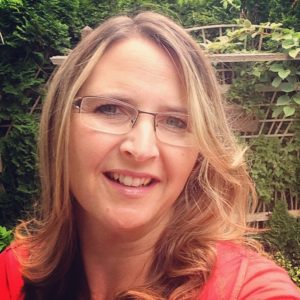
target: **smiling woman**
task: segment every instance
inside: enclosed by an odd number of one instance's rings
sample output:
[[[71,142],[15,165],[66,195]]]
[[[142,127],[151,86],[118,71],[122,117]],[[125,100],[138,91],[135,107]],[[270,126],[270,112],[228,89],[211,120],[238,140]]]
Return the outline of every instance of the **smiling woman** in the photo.
[[[246,226],[246,216],[249,207],[254,207],[256,198],[253,185],[249,178],[243,158],[244,150],[237,145],[225,117],[223,103],[212,68],[197,45],[184,30],[166,17],[146,11],[133,17],[121,16],[110,19],[98,27],[75,48],[53,78],[43,110],[40,135],[41,210],[36,218],[20,224],[16,230],[15,241],[0,257],[0,299],[97,299],[300,299],[300,294],[285,272],[259,253],[260,246],[249,237],[251,229]]]
[[[132,230],[140,239],[150,233],[159,236],[171,214],[173,205],[183,189],[186,181],[194,166],[198,155],[198,148],[189,146],[187,137],[191,136],[191,129],[181,129],[188,115],[179,115],[178,110],[186,110],[187,104],[176,69],[166,52],[148,39],[134,35],[130,38],[114,42],[101,58],[78,92],[78,96],[97,95],[97,108],[90,112],[90,108],[95,106],[95,98],[83,98],[89,109],[72,114],[69,154],[71,192],[84,209],[77,213],[91,214],[81,219],[95,220],[95,228],[105,228],[106,232],[111,231],[118,236],[132,235]],[[99,104],[99,98],[105,100],[104,104]],[[93,119],[93,125],[89,120]]]

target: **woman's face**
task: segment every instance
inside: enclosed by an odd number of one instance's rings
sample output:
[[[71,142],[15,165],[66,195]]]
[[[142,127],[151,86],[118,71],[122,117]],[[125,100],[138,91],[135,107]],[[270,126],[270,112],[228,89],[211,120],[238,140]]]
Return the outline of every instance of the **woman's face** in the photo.
[[[157,139],[153,124],[154,118],[151,114],[140,114],[134,127],[127,134],[117,135],[100,132],[88,127],[81,122],[79,113],[73,112],[71,122],[71,131],[69,148],[70,170],[70,183],[71,191],[78,203],[77,212],[80,220],[85,224],[93,224],[104,228],[109,232],[120,233],[129,232],[139,232],[143,233],[162,229],[171,215],[173,205],[183,189],[196,160],[198,152],[195,148],[174,146],[163,143]],[[186,100],[174,65],[167,54],[152,42],[146,39],[137,37],[116,42],[106,52],[80,90],[79,96],[92,96],[111,97],[131,104],[140,110],[151,112],[160,112],[186,110]]]

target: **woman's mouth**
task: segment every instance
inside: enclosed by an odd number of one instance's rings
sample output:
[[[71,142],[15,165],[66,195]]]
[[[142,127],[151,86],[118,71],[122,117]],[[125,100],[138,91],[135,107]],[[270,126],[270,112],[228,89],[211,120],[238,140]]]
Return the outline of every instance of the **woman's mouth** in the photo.
[[[122,185],[130,187],[146,187],[154,183],[155,179],[154,178],[146,177],[137,177],[121,174],[114,172],[107,172],[105,173],[104,173],[107,178]]]

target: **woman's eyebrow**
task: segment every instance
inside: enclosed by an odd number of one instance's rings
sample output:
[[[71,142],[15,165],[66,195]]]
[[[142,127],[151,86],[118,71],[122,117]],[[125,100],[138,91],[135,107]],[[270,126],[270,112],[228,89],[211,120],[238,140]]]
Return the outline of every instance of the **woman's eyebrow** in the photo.
[[[135,101],[131,98],[127,96],[122,95],[114,93],[113,94],[109,93],[104,93],[106,94],[97,94],[94,96],[104,98],[109,98],[117,100],[124,102],[128,104],[135,105]]]
[[[116,93],[107,93],[105,94],[97,94],[96,96],[100,97],[109,98],[121,101],[131,105],[138,108],[138,103],[134,98]],[[166,104],[163,103],[163,98],[160,102],[158,109],[152,112],[175,112],[187,114],[187,108],[182,106]],[[143,110],[144,109],[140,108],[139,109]]]
[[[159,111],[171,112],[175,112],[187,114],[187,109],[186,107],[170,105],[165,105],[163,104],[159,106]]]

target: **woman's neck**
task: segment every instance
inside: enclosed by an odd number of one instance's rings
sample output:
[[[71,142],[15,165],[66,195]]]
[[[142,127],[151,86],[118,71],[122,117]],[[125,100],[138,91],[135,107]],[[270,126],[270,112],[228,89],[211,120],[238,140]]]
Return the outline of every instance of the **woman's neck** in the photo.
[[[91,299],[95,300],[112,299],[114,294],[122,291],[142,285],[145,281],[153,259],[153,253],[155,245],[162,231],[162,228],[155,228],[151,231],[143,232],[136,232],[133,234],[122,234],[111,232],[106,228],[102,228],[93,224],[89,219],[89,222],[81,222],[79,228],[80,244],[83,264],[87,280],[91,295]]]
[[[91,254],[85,247],[82,254],[83,256],[83,263],[90,292],[91,299],[95,300],[112,299],[114,295],[118,292],[124,291],[131,288],[143,285],[147,276],[147,272],[150,266],[150,262],[152,261],[152,251],[147,252],[136,255],[132,254],[130,255],[126,254],[118,256],[113,255],[101,255],[101,258],[95,257],[95,253]]]

